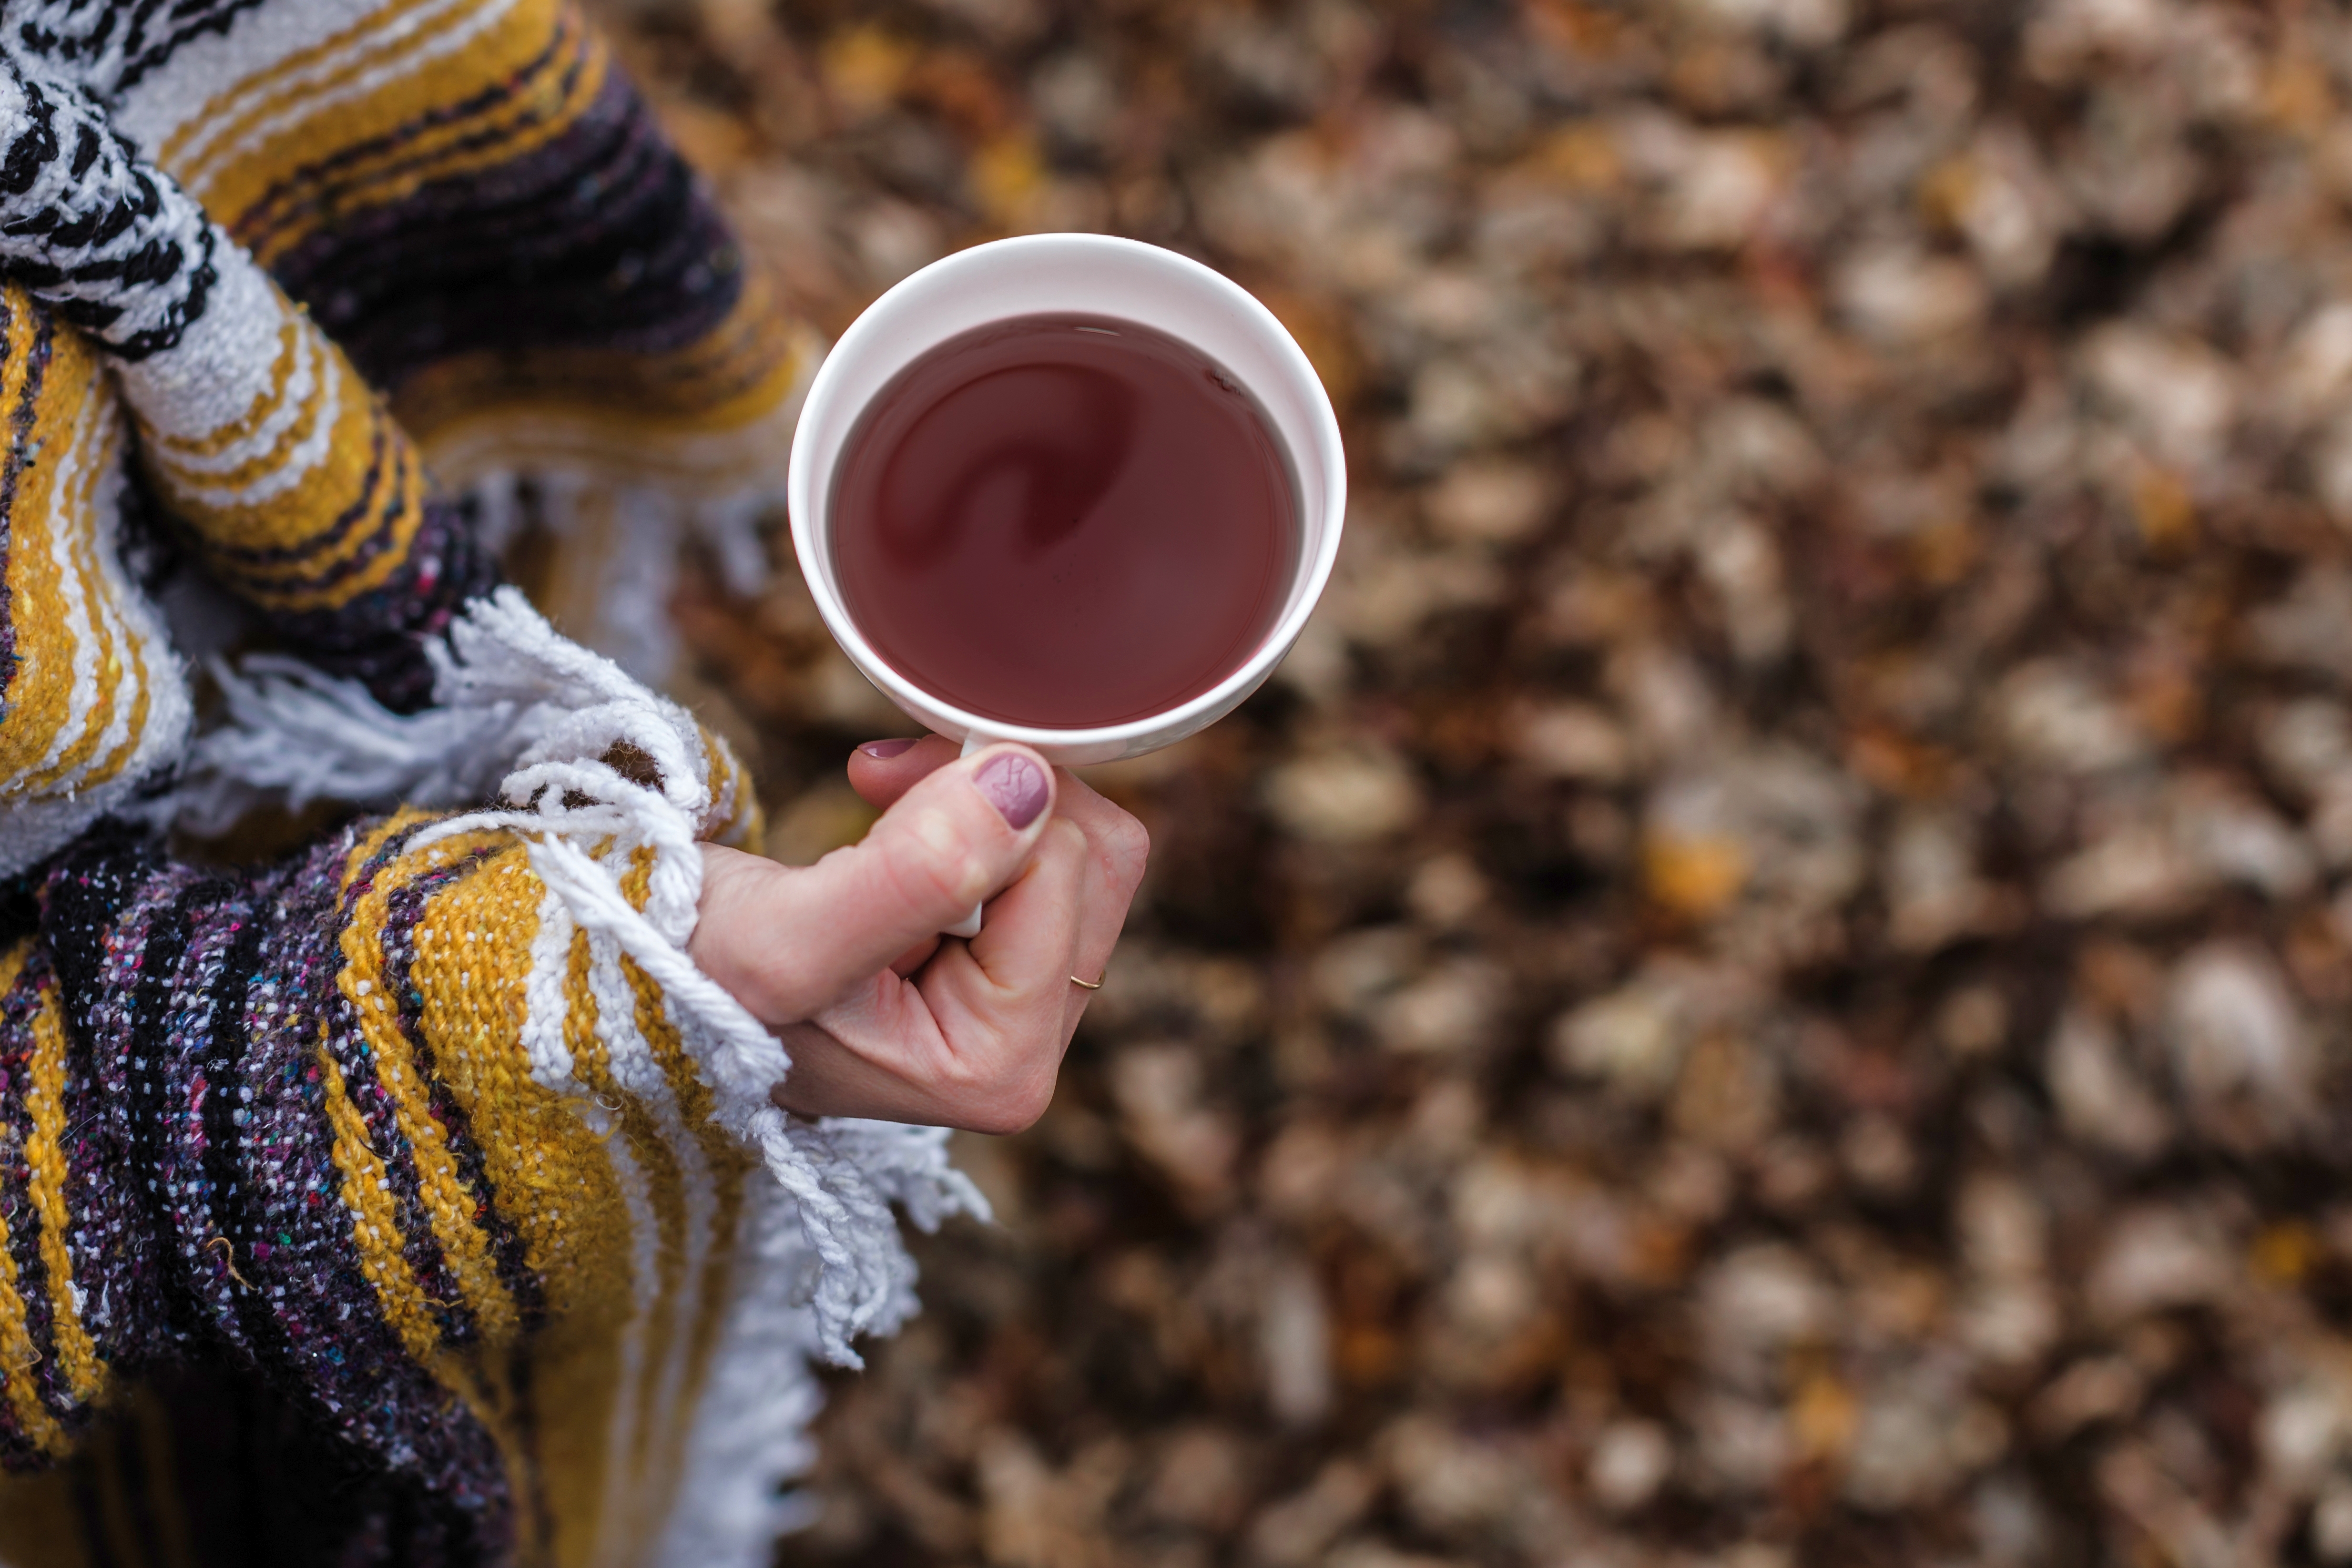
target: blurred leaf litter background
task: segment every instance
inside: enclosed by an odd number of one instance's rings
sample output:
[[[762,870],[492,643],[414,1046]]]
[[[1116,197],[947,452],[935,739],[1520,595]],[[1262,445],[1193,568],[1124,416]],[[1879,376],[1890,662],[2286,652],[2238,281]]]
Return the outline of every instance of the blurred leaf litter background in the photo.
[[[2059,0],[2047,4],[1244,0],[607,0],[623,54],[800,311],[832,334],[893,280],[955,247],[1011,232],[1095,228],[1184,249],[1257,292],[1307,348],[1343,417],[1355,494],[1339,574],[1307,638],[1265,693],[1208,734],[1100,778],[1154,833],[1152,878],[1041,1126],[961,1151],[1003,1216],[924,1244],[926,1316],[834,1389],[796,1564],[1112,1568],[2347,1563],[2352,1560],[2352,27],[2339,5]],[[677,609],[697,665],[688,693],[758,759],[785,859],[808,860],[866,826],[839,769],[851,743],[907,728],[833,650],[780,543],[779,580],[751,601],[690,570]]]

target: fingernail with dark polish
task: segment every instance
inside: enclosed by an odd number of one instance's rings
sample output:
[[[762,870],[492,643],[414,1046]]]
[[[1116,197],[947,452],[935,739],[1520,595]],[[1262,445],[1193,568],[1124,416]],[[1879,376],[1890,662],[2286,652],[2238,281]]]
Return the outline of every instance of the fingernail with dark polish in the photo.
[[[1051,789],[1044,771],[1027,755],[1008,750],[989,759],[973,774],[973,784],[1015,831],[1025,829],[1045,807]]]
[[[901,755],[919,743],[916,739],[885,739],[866,743],[857,748],[862,753],[877,760],[887,760]]]

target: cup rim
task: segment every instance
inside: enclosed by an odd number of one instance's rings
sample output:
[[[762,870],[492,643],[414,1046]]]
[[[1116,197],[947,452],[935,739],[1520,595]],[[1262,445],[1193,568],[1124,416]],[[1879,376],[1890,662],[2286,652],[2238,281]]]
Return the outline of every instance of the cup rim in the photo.
[[[903,708],[920,710],[989,740],[1075,751],[1108,745],[1220,716],[1261,683],[1294,644],[1328,583],[1343,531],[1347,480],[1343,443],[1327,390],[1301,347],[1263,302],[1214,268],[1171,248],[1114,236],[1060,232],[1012,237],[975,245],[937,259],[896,283],[867,306],[834,344],[812,380],[795,429],[787,478],[787,500],[793,542],[804,581],[828,629],[861,671]],[[1328,525],[1299,579],[1306,590],[1266,633],[1256,650],[1216,685],[1180,704],[1121,723],[1085,728],[1055,728],[1018,724],[974,713],[913,683],[877,652],[859,630],[838,595],[831,573],[809,570],[814,560],[817,482],[807,439],[811,414],[829,403],[844,369],[883,329],[884,306],[979,258],[1017,249],[1087,248],[1126,253],[1130,258],[1187,273],[1261,330],[1275,355],[1315,392],[1307,414],[1314,447],[1327,476]],[[1308,454],[1291,453],[1294,463]]]

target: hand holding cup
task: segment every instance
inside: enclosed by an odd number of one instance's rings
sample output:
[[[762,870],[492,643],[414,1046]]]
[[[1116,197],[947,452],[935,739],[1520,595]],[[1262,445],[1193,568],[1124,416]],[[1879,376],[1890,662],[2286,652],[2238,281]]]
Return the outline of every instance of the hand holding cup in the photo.
[[[861,746],[848,764],[852,787],[884,814],[864,840],[800,869],[706,845],[706,887],[692,954],[699,965],[780,1035],[794,1063],[777,1102],[798,1114],[857,1116],[1011,1133],[1032,1123],[1049,1100],[1059,1063],[1091,993],[1071,980],[1101,975],[1145,866],[1149,837],[1135,818],[1026,747],[1001,745],[959,759],[955,744],[936,737]],[[989,899],[987,925],[968,942],[936,934],[959,912]]]

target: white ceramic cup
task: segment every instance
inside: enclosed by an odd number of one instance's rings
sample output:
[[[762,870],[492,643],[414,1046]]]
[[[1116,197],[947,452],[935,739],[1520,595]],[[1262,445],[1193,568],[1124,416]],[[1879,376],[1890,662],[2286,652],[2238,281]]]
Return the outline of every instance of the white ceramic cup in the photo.
[[[1134,757],[1183,739],[1229,712],[1264,681],[1297,640],[1328,581],[1340,541],[1347,479],[1339,427],[1325,390],[1305,354],[1270,311],[1229,279],[1174,251],[1130,240],[1087,234],[1050,234],[989,242],[949,256],[904,279],[866,309],[835,343],[811,384],[794,437],[787,485],[793,543],[807,586],[828,627],[858,671],[916,721],[972,751],[1003,741],[1031,745],[1056,764],[1075,766]],[[1009,318],[1045,313],[1087,314],[1133,321],[1184,342],[1214,360],[1252,394],[1286,453],[1297,488],[1302,543],[1284,605],[1257,649],[1213,688],[1161,712],[1115,725],[1079,729],[1027,727],[971,713],[922,688],[891,667],[853,621],[839,591],[829,511],[836,468],[867,404],[911,361],[961,333]],[[950,934],[970,935],[979,929],[973,917]]]

